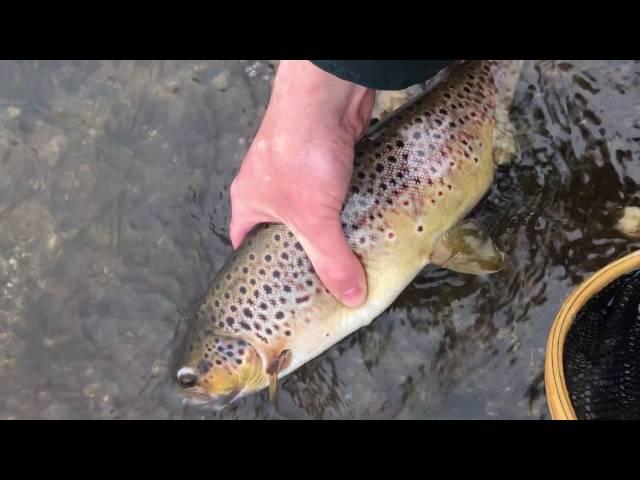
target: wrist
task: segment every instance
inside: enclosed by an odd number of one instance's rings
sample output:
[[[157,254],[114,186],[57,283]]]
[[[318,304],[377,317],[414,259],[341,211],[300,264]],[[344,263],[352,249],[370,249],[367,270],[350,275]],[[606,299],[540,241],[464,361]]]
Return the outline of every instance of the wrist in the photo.
[[[301,113],[307,118],[322,114],[324,122],[335,122],[337,128],[343,128],[355,139],[362,133],[368,124],[373,104],[372,99],[376,97],[374,90],[341,79],[323,70],[306,60],[284,60],[280,62],[274,83],[271,103],[286,103],[294,102]]]

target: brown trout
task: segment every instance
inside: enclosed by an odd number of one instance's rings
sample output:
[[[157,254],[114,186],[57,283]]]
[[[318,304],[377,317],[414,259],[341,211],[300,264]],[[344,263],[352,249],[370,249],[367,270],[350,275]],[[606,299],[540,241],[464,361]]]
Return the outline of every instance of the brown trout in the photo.
[[[425,93],[374,127],[356,146],[352,183],[342,211],[343,231],[365,268],[368,291],[366,302],[355,310],[344,306],[323,287],[302,247],[293,234],[282,224],[263,224],[254,229],[218,272],[195,314],[175,377],[190,401],[220,408],[243,396],[268,388],[273,396],[276,382],[373,320],[386,310],[428,263],[466,273],[492,273],[501,269],[504,257],[491,240],[464,218],[484,196],[493,182],[496,158],[515,154],[515,145],[507,118],[522,65],[522,61],[462,61],[439,73]]]

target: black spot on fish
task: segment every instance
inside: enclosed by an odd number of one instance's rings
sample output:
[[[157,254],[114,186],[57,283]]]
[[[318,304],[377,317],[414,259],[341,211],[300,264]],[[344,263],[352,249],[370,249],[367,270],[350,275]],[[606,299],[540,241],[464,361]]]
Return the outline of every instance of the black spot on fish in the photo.
[[[243,314],[248,318],[252,318],[253,316],[253,315],[250,309],[249,310],[248,308],[243,310]]]

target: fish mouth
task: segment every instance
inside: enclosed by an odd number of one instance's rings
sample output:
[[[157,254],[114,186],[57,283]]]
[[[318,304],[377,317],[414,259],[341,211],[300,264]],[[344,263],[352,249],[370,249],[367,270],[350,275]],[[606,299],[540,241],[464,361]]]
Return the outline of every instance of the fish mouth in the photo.
[[[184,406],[211,409],[215,411],[219,411],[224,409],[232,403],[244,395],[244,390],[240,390],[221,395],[212,396],[199,387],[193,387],[186,390],[181,390],[181,394],[184,395],[182,402]]]

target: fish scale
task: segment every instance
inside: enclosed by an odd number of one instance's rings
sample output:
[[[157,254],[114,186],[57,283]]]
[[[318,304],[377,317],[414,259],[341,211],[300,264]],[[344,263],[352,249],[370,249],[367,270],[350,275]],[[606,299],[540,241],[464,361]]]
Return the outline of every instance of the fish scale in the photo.
[[[486,193],[492,182],[495,168],[492,156],[497,118],[509,107],[515,78],[519,72],[519,62],[470,61],[460,62],[442,73],[431,89],[384,121],[376,125],[356,146],[352,182],[341,213],[342,225],[346,238],[364,266],[368,290],[367,299],[361,307],[352,309],[343,305],[323,286],[301,244],[283,224],[266,224],[256,227],[230,257],[213,281],[193,319],[178,379],[189,395],[189,399],[221,407],[240,397],[266,388],[274,378],[282,378],[380,315],[430,261],[439,240],[462,220]]]

